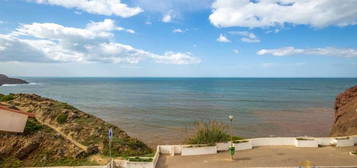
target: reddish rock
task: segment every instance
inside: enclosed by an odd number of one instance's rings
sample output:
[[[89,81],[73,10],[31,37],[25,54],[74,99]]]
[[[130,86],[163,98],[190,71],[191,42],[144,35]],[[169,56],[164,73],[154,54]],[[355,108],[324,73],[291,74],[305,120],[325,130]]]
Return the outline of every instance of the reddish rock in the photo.
[[[340,94],[336,97],[335,108],[335,118],[333,126],[330,135],[334,136],[357,135],[357,86],[348,89],[344,92]]]

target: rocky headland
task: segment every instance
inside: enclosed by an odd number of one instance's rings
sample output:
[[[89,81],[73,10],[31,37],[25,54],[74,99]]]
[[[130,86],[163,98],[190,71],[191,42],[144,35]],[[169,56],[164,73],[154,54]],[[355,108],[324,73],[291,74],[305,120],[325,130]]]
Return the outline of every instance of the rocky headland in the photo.
[[[0,86],[6,84],[27,84],[28,82],[24,80],[20,79],[7,77],[6,75],[0,74]]]
[[[108,140],[108,129],[112,127],[113,131],[112,154],[114,157],[139,156],[151,153],[152,151],[147,145],[135,138],[131,137],[123,130],[96,117],[83,112],[68,104],[39,96],[34,94],[11,94],[0,103],[26,112],[34,113],[35,117],[28,120],[24,133],[14,133],[0,132],[0,167],[6,167],[10,162],[13,167],[16,162],[21,166],[81,165],[97,164],[104,159],[108,157],[109,153]]]
[[[335,108],[335,117],[333,126],[330,135],[333,136],[342,136],[353,135],[357,135],[357,86],[348,89],[336,97]]]

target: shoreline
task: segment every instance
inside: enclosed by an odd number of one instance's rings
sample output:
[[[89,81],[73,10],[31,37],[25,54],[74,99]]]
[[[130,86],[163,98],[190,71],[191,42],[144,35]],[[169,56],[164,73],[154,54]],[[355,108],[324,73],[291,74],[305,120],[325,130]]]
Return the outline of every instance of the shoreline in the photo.
[[[273,137],[311,136],[316,137],[325,137],[329,136],[329,133],[332,126],[334,113],[332,108],[317,107],[315,108],[307,108],[302,111],[309,112],[309,116],[304,115],[296,111],[269,111],[270,113],[274,113],[277,115],[267,116],[256,116],[263,118],[266,122],[247,125],[240,124],[234,127],[234,135],[246,138]],[[172,126],[155,126],[137,123],[133,123],[129,121],[111,120],[106,120],[106,121],[124,129],[130,136],[136,137],[150,146],[154,146],[161,144],[182,144],[186,137],[192,134],[192,124],[174,127]],[[293,118],[297,121],[283,121],[276,118]],[[272,120],[275,116],[276,120]],[[284,116],[280,113],[286,114]]]

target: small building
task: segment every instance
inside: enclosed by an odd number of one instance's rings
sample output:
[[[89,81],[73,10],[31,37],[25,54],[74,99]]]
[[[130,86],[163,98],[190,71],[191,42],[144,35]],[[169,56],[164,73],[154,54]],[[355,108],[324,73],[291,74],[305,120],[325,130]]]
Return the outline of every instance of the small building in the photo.
[[[12,109],[6,106],[0,105],[0,131],[13,132],[23,132],[26,125],[26,124],[28,117],[35,117],[35,115],[33,113],[23,112],[19,110]]]

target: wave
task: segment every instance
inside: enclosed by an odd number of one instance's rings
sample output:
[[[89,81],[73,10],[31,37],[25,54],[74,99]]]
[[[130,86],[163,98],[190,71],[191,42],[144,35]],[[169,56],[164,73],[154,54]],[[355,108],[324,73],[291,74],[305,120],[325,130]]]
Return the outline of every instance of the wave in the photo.
[[[0,86],[7,87],[13,87],[18,86],[31,85],[41,85],[41,83],[29,82],[31,83],[25,84],[4,84]]]

